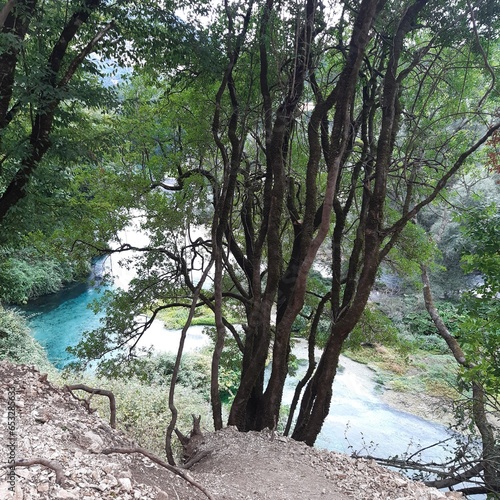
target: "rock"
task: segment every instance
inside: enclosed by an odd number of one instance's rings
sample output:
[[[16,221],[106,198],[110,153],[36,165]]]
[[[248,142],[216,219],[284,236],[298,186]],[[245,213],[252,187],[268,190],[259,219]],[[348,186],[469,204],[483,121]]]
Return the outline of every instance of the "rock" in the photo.
[[[78,491],[72,492],[74,491],[70,491],[63,489],[59,488],[52,492],[52,498],[60,500],[67,499],[79,499],[80,497],[78,493]]]
[[[104,443],[101,437],[97,434],[91,431],[87,431],[83,436],[81,441],[83,446],[87,447],[91,451],[97,453],[104,447]]]
[[[37,491],[40,493],[45,493],[49,491],[49,484],[47,483],[39,483],[37,486]]]
[[[130,478],[118,478],[118,482],[125,491],[131,491],[132,489],[132,484]]]
[[[49,467],[39,465],[17,469],[16,500],[117,500],[167,499],[206,500],[206,496],[199,490],[143,455],[136,453],[102,455],[100,451],[104,448],[133,448],[137,446],[122,432],[112,429],[95,414],[89,414],[82,405],[47,381],[37,382],[38,374],[23,366],[0,361],[0,394],[7,394],[9,380],[16,380],[16,398],[27,411],[16,412],[17,456],[26,460],[36,457],[52,460],[62,471],[64,480],[62,486],[57,485],[55,472]],[[333,498],[337,500],[355,499],[360,500],[432,500],[444,497],[441,493],[405,478],[368,460],[354,460],[343,454],[318,450],[287,438],[270,439],[270,434],[253,432],[240,433],[233,427],[214,433],[207,434],[202,444],[202,451],[211,451],[189,471],[189,475],[209,491],[213,497],[240,500],[250,498],[272,500]],[[9,483],[0,481],[0,500],[14,500],[14,496],[8,489]],[[0,425],[0,443],[7,441],[4,425]],[[456,499],[462,497],[448,494],[444,498]],[[0,480],[7,476],[0,474]]]

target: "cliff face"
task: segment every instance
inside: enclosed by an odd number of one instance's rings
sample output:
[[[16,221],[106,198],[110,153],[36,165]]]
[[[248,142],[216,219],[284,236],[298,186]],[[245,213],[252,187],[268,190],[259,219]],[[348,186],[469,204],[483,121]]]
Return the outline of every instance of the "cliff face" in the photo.
[[[198,499],[207,498],[232,500],[245,499],[293,500],[318,498],[340,500],[389,499],[433,499],[453,497],[408,480],[371,462],[352,459],[344,455],[317,450],[271,433],[240,433],[230,428],[217,433],[205,434],[200,444],[201,458],[187,473],[184,469],[170,471],[162,465],[162,459],[141,452],[125,434],[112,428],[95,413],[90,413],[67,392],[54,387],[38,371],[26,366],[13,364],[0,361],[0,404],[2,419],[0,426],[0,498],[22,500],[51,499],[159,499]]]

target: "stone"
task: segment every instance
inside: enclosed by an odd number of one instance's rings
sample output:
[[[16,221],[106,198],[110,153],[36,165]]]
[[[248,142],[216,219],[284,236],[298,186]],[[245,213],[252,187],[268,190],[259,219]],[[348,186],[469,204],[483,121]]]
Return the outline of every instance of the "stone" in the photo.
[[[79,499],[80,497],[77,492],[75,492],[67,490],[61,488],[57,488],[52,494],[54,499],[62,499],[60,500],[67,499]]]
[[[49,491],[49,483],[45,482],[43,483],[39,483],[37,486],[37,491],[40,493],[45,493]]]
[[[131,491],[132,489],[132,484],[130,479],[125,477],[123,478],[118,478],[118,482],[122,488],[123,489],[126,491]]]

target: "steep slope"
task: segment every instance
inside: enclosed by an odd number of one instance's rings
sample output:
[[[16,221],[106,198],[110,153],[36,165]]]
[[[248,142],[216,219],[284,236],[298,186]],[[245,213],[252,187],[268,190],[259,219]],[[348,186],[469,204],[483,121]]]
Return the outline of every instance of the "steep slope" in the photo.
[[[110,449],[123,451],[137,449],[135,444],[123,433],[112,428],[95,413],[91,414],[67,392],[53,386],[35,369],[2,361],[0,365],[0,402],[2,421],[0,428],[0,498],[22,500],[51,499],[149,499],[153,500],[206,498],[236,500],[242,499],[297,500],[318,498],[339,500],[356,499],[417,499],[460,498],[451,493],[445,494],[411,481],[371,462],[351,459],[345,455],[312,449],[300,443],[267,432],[242,434],[231,428],[205,435],[199,446],[204,456],[189,472],[179,469],[172,472],[161,465],[161,459],[138,453],[109,453]]]

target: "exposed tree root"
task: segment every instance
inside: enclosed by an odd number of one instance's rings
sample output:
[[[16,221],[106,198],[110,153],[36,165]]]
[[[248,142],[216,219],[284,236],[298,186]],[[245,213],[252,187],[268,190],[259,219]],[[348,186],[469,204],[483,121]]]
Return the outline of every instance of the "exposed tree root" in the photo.
[[[214,500],[210,493],[200,484],[193,479],[186,471],[169,464],[150,452],[140,447],[135,447],[131,448],[113,448],[103,449],[100,453],[107,455],[114,453],[125,454],[139,453],[145,456],[155,463],[163,467],[182,478],[193,486],[200,490],[205,496],[211,500]]]
[[[51,469],[55,472],[56,478],[56,483],[59,485],[63,485],[65,480],[63,469],[59,463],[54,461],[49,460],[42,458],[36,457],[29,460],[24,460],[18,461],[11,463],[2,466],[2,468],[21,467],[29,467],[35,465],[40,465]]]

